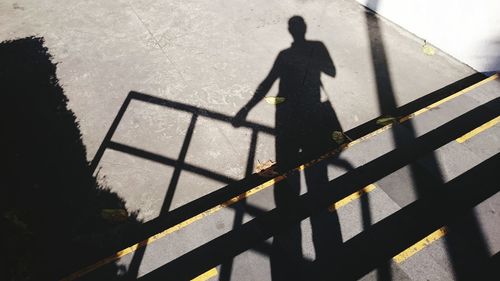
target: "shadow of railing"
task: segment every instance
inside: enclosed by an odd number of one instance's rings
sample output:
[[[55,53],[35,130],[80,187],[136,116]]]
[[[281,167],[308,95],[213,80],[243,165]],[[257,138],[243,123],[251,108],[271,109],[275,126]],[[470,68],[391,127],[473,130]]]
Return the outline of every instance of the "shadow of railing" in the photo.
[[[166,165],[177,167],[182,170],[186,170],[226,184],[236,181],[236,180],[209,170],[185,163],[183,159],[174,159],[123,144],[115,142],[111,140],[131,101],[135,100],[162,106],[191,114],[191,119],[188,131],[182,145],[181,157],[189,145],[192,135],[192,131],[196,125],[197,118],[200,116],[219,121],[230,123],[233,117],[224,114],[211,111],[190,105],[160,98],[137,92],[132,91],[127,96],[110,127],[103,141],[97,151],[91,163],[91,168],[94,172],[106,149],[111,149],[143,158]],[[259,133],[274,135],[274,129],[270,127],[249,121],[242,122],[242,127],[252,129],[252,139]],[[255,151],[256,142],[251,142],[251,146],[248,151]],[[253,160],[248,162],[253,164]]]
[[[274,209],[229,232],[214,239],[143,276],[140,280],[188,280],[218,265],[228,258],[233,257],[298,223],[302,220],[324,210],[332,203],[341,199],[411,163],[497,116],[497,112],[491,108],[500,102],[500,97],[472,110],[368,163],[331,181],[323,194],[305,193],[293,205]],[[409,206],[398,211],[370,228],[375,230],[364,231],[351,241],[363,240],[362,245],[351,246],[347,243],[342,246],[342,254],[354,250],[356,255],[345,256],[346,261],[338,264],[328,264],[328,261],[316,261],[317,268],[310,273],[321,279],[328,279],[332,271],[339,274],[334,276],[342,276],[341,280],[351,280],[360,277],[384,263],[394,255],[400,252],[426,236],[437,228],[448,223],[480,202],[496,193],[500,188],[495,182],[494,169],[499,165],[500,153],[446,184],[442,183],[434,186],[438,190],[431,196],[425,196]],[[378,243],[382,241],[390,241],[391,235],[403,232],[397,243]],[[473,189],[477,176],[485,179],[482,189]],[[406,227],[400,229],[398,222],[404,221]],[[453,194],[455,185],[461,187]],[[445,199],[449,204],[441,204]],[[432,217],[428,214],[440,214]],[[376,252],[383,247],[384,251]],[[406,213],[411,211],[411,217]]]
[[[127,95],[103,141],[97,151],[90,165],[92,171],[95,171],[107,148],[168,166],[175,167],[163,201],[159,217],[170,217],[170,209],[177,185],[182,171],[187,171],[219,182],[225,184],[232,184],[238,180],[208,169],[187,163],[185,161],[187,153],[197,121],[199,117],[205,117],[213,120],[231,123],[233,117],[224,114],[182,103],[168,100],[133,91]],[[188,129],[183,140],[179,156],[175,159],[117,142],[113,141],[112,139],[123,117],[132,101],[139,101],[151,104],[159,105],[167,108],[189,113],[191,117]],[[257,142],[259,133],[274,135],[274,129],[270,127],[249,121],[243,121],[241,127],[251,129],[251,138],[245,172],[246,178],[252,174]],[[137,276],[138,268],[144,254],[145,244],[141,249],[135,252],[128,273],[128,278],[133,278]],[[244,198],[235,209],[234,227],[241,224],[243,219],[242,205],[244,204]],[[164,219],[157,219],[150,225],[154,225]],[[187,212],[194,216],[194,212]],[[233,192],[234,196],[238,195]],[[151,234],[151,231],[146,232]]]
[[[106,149],[112,149],[174,167],[179,170],[186,170],[219,181],[228,185],[177,208],[163,213],[158,217],[139,226],[127,229],[122,232],[122,248],[138,242],[143,249],[135,254],[142,256],[145,244],[140,242],[155,234],[164,230],[240,195],[270,179],[251,174],[255,149],[257,133],[274,134],[273,129],[262,125],[250,122],[243,122],[242,127],[252,128],[252,139],[248,155],[246,171],[247,177],[238,181],[218,173],[180,161],[126,145],[111,141],[113,135],[132,100],[138,100],[164,106],[168,108],[189,112],[193,116],[202,116],[225,122],[231,122],[231,117],[226,115],[210,111],[182,103],[167,100],[136,92],[130,92],[121,107],[95,157],[91,165],[95,170]],[[398,108],[393,111],[395,116],[405,116],[412,113],[460,90],[478,82],[485,77],[480,74],[475,74],[462,79]],[[382,127],[377,121],[380,118],[375,118],[365,123],[344,133],[354,139],[362,137]],[[254,216],[263,215],[265,211],[247,204],[244,209],[239,206],[227,205],[236,209],[234,226],[238,225],[244,212]],[[121,248],[104,247],[95,253],[95,259],[101,258],[111,255]],[[141,262],[141,257],[133,257],[137,266]],[[319,155],[312,155],[305,161],[317,159]],[[191,123],[194,128],[197,118],[193,117]],[[189,145],[189,140],[184,139],[183,146]]]

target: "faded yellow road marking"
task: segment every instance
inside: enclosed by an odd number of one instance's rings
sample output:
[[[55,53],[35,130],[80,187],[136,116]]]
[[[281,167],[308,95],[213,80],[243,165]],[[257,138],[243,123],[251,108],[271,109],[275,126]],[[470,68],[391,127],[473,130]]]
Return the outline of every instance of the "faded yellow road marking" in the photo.
[[[393,256],[393,260],[397,263],[400,263],[404,261],[415,254],[423,249],[435,241],[446,235],[447,231],[446,227],[441,227],[441,228],[435,231],[423,239],[419,241],[399,254],[394,257]]]
[[[377,187],[373,184],[370,184],[362,189],[338,201],[329,207],[329,212],[334,212],[340,208],[368,193],[374,190]]]
[[[500,122],[500,116],[499,116],[495,118],[482,125],[475,129],[471,131],[456,139],[456,140],[458,143],[462,143],[493,126]]]
[[[454,94],[440,100],[411,114],[401,117],[397,121],[397,123],[402,123],[409,120],[414,118],[419,115],[428,111],[435,108],[444,103],[460,96],[486,83],[494,80],[498,78],[499,74],[497,73],[477,83],[465,88]],[[366,135],[348,143],[347,146],[350,147],[366,139],[379,134],[393,127],[394,124],[390,123]]]
[[[217,269],[215,268],[213,268],[208,271],[191,280],[192,281],[204,281],[208,280],[213,277],[217,275],[218,273]]]
[[[461,90],[461,91],[447,97],[436,102],[413,113],[399,119],[399,122],[403,122],[407,120],[412,118],[432,109],[437,107],[442,104],[453,99],[466,93],[478,87],[496,79],[500,76],[499,75],[498,73],[495,74],[479,82]]]
[[[133,245],[114,254],[66,277],[60,280],[69,281],[78,278],[100,267],[117,260],[122,257],[133,252],[138,249],[187,226],[188,225],[237,202],[254,194],[287,178],[287,176],[297,171],[301,171],[323,160],[331,157],[346,149],[367,139],[383,132],[391,128],[394,124],[388,124],[366,135],[342,145],[338,148],[327,153],[314,160],[299,166],[284,174],[276,177],[252,189],[208,210],[163,231],[151,237]],[[450,100],[466,93],[467,92],[499,77],[498,73],[445,98],[426,107],[406,116],[399,118],[397,122],[402,123],[415,117]]]

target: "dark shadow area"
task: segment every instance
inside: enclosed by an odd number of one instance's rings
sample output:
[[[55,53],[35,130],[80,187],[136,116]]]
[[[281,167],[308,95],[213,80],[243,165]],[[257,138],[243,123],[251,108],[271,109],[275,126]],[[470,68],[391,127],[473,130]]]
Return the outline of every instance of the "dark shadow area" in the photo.
[[[3,165],[0,201],[0,220],[2,256],[2,269],[0,280],[54,280],[78,269],[83,262],[90,260],[103,245],[110,246],[119,244],[119,234],[125,226],[137,223],[134,214],[124,214],[125,202],[115,194],[97,183],[86,159],[86,152],[74,113],[67,106],[67,99],[56,75],[56,66],[52,61],[42,38],[29,37],[0,43],[0,62],[1,126],[2,132],[1,145]],[[106,278],[115,276],[125,269],[110,265]],[[111,218],[103,215],[102,210],[122,210],[119,216]]]

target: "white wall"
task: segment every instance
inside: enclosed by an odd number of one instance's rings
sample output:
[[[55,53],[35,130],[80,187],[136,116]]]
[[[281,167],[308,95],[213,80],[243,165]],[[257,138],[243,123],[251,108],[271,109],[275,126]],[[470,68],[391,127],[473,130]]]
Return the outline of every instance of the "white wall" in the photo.
[[[500,70],[500,0],[356,0],[361,4],[368,7],[384,17],[404,28],[477,70],[483,72],[496,71]]]

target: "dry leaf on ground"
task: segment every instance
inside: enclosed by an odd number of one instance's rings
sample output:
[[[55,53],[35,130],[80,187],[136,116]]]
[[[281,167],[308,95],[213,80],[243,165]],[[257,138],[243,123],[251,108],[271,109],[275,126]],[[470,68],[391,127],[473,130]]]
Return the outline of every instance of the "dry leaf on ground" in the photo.
[[[274,165],[277,163],[271,160],[268,160],[268,161],[261,163],[259,160],[256,166],[255,171],[260,175],[258,176],[269,177],[273,177],[279,175],[279,173],[274,170]]]
[[[285,101],[285,97],[269,96],[267,97],[265,97],[265,101],[269,104],[273,104],[274,105],[282,103]]]

